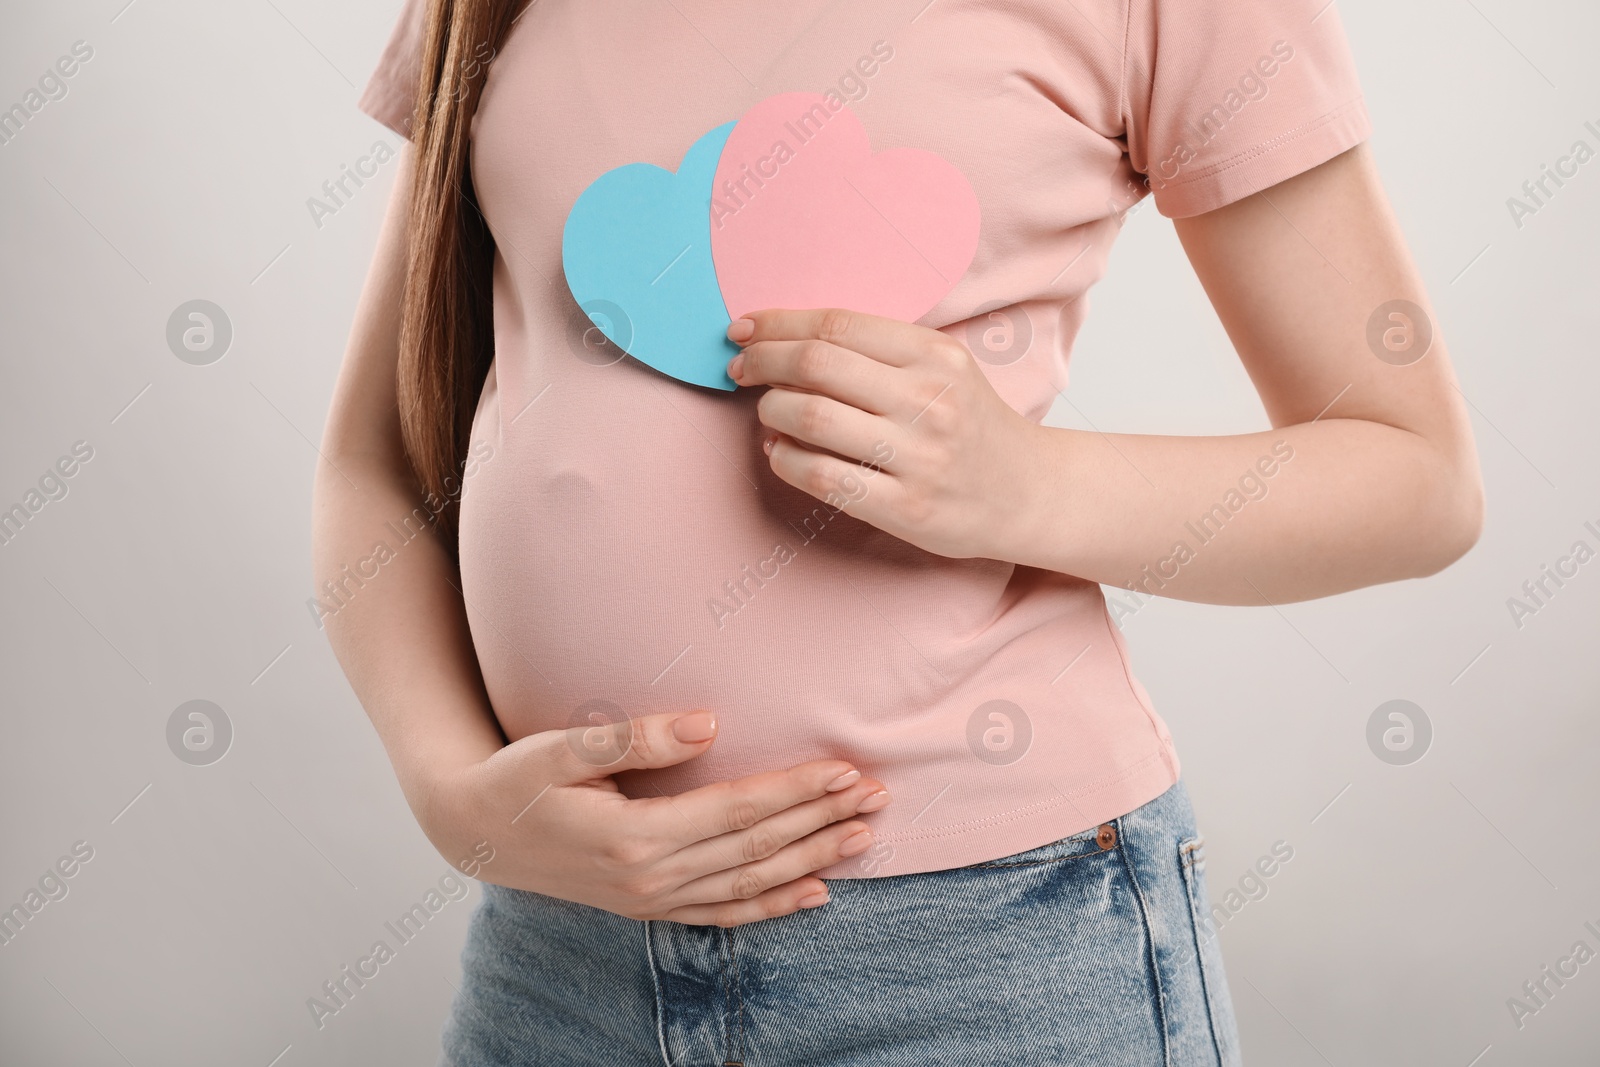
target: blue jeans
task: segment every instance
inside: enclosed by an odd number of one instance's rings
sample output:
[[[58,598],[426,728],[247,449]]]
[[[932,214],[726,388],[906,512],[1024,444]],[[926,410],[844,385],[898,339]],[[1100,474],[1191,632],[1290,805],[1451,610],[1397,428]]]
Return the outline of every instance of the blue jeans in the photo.
[[[1237,1067],[1238,1038],[1218,947],[1209,930],[1202,844],[1181,782],[1155,800],[1105,825],[1008,857],[963,868],[879,878],[829,880],[831,901],[820,908],[728,929],[632,919],[541,895],[486,884],[463,954],[464,980],[444,1033],[445,1064],[460,1067],[547,1065],[566,1067],[865,1067],[1003,1064],[1114,1067]]]

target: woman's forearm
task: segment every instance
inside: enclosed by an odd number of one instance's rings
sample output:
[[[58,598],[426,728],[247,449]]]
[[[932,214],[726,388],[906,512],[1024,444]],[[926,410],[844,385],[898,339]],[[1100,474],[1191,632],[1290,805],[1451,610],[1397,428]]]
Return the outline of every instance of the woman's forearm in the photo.
[[[394,190],[355,316],[321,444],[313,502],[313,578],[316,614],[355,692],[376,727],[411,806],[427,830],[430,787],[441,773],[485,760],[505,744],[481,682],[454,565],[429,520],[432,516],[404,453],[396,401],[399,326],[408,250],[409,192],[415,160],[408,142],[400,153]]]
[[[1386,424],[1358,419],[1325,418],[1258,433],[1207,438],[1112,434],[1040,426],[1031,491],[996,529],[998,559],[1064,572],[1147,595],[1218,604],[1256,605],[1306,600],[1373,584],[1434,574],[1470,549],[1481,525],[1482,498],[1471,467],[1421,436]]]
[[[410,476],[384,457],[336,454],[319,467],[315,492],[314,569],[319,615],[334,652],[380,736],[413,809],[425,801],[429,781],[442,770],[461,768],[488,758],[505,744],[484,689],[471,640],[455,568],[432,526],[423,527],[429,514]]]
[[[1469,414],[1421,281],[1368,152],[1361,146],[1227,207],[1175,219],[1175,229],[1276,430],[1220,438],[1113,435],[1041,426],[1004,401],[959,334],[838,309],[757,311],[731,324],[728,336],[741,347],[728,372],[740,386],[769,386],[757,404],[771,469],[781,479],[929,552],[960,558],[1000,559],[1181,600],[1248,605],[1302,600],[1436,572],[1471,548],[1482,526],[1482,491]]]

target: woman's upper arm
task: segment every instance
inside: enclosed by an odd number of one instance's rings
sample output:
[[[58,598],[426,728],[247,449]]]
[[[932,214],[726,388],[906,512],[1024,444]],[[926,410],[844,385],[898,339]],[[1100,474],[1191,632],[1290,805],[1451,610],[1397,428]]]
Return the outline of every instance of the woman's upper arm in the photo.
[[[408,235],[414,154],[410,142],[401,142],[395,176],[387,209],[355,313],[322,441],[325,455],[358,456],[395,465],[396,470],[410,473],[403,450],[396,394],[400,321],[409,245]]]
[[[1320,418],[1364,419],[1404,429],[1429,441],[1468,490],[1477,488],[1477,461],[1467,412],[1425,289],[1383,189],[1368,148],[1363,143],[1299,175],[1219,209],[1174,221],[1181,242],[1276,427]],[[1420,321],[1396,301],[1426,310]]]

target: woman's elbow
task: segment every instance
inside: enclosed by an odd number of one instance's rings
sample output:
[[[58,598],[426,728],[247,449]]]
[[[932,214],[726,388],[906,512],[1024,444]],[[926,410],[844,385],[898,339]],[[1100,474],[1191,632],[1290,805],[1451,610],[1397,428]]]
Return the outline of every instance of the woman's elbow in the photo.
[[[1443,571],[1466,555],[1480,540],[1486,520],[1486,496],[1482,478],[1475,455],[1470,455],[1456,465],[1450,474],[1442,476],[1438,485],[1440,499],[1434,513],[1438,520],[1430,524],[1430,552],[1419,577],[1428,577]]]

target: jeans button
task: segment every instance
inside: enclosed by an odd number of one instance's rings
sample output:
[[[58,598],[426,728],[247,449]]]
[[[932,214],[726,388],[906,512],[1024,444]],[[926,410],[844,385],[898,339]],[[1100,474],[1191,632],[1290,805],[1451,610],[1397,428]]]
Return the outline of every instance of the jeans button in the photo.
[[[1099,826],[1096,841],[1101,849],[1108,850],[1116,846],[1117,840],[1117,832],[1115,826],[1111,823],[1106,823]]]

